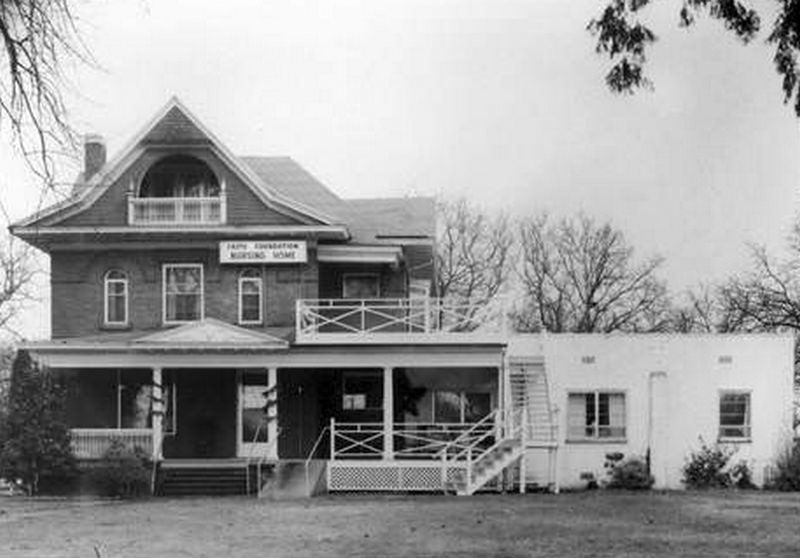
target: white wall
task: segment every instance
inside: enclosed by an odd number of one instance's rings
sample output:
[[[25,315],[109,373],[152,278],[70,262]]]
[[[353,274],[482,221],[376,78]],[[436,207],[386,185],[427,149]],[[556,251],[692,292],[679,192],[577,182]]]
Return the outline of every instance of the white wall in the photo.
[[[658,488],[681,488],[681,470],[690,452],[700,447],[700,436],[709,444],[717,441],[719,421],[719,395],[721,390],[751,391],[751,442],[735,444],[737,451],[732,461],[747,460],[758,484],[762,483],[764,468],[791,439],[793,397],[793,337],[789,335],[618,335],[550,334],[542,336],[519,336],[512,339],[508,349],[511,356],[530,356],[544,354],[552,401],[559,409],[559,443],[558,472],[560,484],[565,487],[584,487],[587,481],[580,479],[581,473],[592,472],[599,481],[605,479],[604,461],[606,453],[617,451],[630,455],[644,456],[649,446],[652,451],[652,470]],[[625,391],[627,439],[621,443],[567,441],[567,392],[593,389]],[[531,455],[528,461],[531,474],[541,470],[541,459]],[[591,363],[584,362],[584,357],[595,357]]]

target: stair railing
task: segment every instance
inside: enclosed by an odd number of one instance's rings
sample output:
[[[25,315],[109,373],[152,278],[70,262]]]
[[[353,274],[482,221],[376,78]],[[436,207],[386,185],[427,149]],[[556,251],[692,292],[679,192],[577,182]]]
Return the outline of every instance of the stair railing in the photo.
[[[495,429],[490,427],[497,424],[496,420],[500,415],[500,410],[494,410],[486,415],[484,418],[474,424],[454,439],[446,443],[444,447],[439,453],[442,464],[442,486],[446,489],[448,477],[448,471],[450,467],[449,463],[456,463],[466,457],[467,465],[467,481],[469,481],[471,466],[471,456],[476,440],[483,440],[489,435],[493,433]],[[450,455],[455,450],[451,459]]]
[[[447,473],[451,463],[465,462],[466,466],[465,488],[471,492],[474,479],[474,465],[501,446],[505,442],[511,440],[519,440],[524,452],[525,412],[525,407],[519,409],[502,411],[496,410],[489,414],[471,429],[445,447],[442,451],[442,471],[443,487],[446,487],[447,479]],[[485,425],[494,418],[498,419],[499,429],[488,429],[483,432],[477,432],[477,436],[473,439],[469,439],[466,435],[474,431],[474,428],[481,424]],[[457,444],[465,446],[448,458],[450,447]],[[494,442],[483,448],[481,446],[485,441],[490,439],[495,436]],[[496,436],[499,431],[501,436]]]
[[[310,476],[310,465],[313,458],[326,434],[329,432],[329,426],[325,426],[320,433],[306,459],[304,463],[305,471],[305,476],[306,494],[311,497]],[[331,444],[333,444],[333,438],[331,438]]]
[[[262,428],[266,423],[266,417],[261,417],[252,439],[250,448],[246,460],[246,494],[250,495],[250,468],[255,450],[258,439]],[[260,474],[259,476],[259,483],[260,481]]]
[[[266,461],[269,457],[273,446],[277,445],[282,429],[277,426],[275,437],[271,440],[268,441],[266,449],[260,457],[256,465],[256,473],[257,489],[256,496],[260,498],[262,487],[261,483],[262,475],[262,468]],[[248,481],[249,479],[249,465],[248,467]]]

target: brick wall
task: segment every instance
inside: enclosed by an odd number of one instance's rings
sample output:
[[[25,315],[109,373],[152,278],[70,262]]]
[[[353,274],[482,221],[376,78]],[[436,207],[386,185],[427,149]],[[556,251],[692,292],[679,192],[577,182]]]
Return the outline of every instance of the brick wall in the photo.
[[[318,298],[317,267],[314,248],[309,247],[309,263],[304,265],[282,266],[254,266],[220,265],[216,249],[127,251],[55,252],[51,255],[52,319],[52,338],[93,335],[107,331],[103,324],[104,292],[103,280],[106,272],[112,269],[124,270],[129,275],[129,329],[141,331],[162,328],[162,265],[166,263],[202,263],[204,267],[205,295],[205,316],[236,324],[238,320],[238,276],[243,269],[259,269],[264,280],[264,325],[259,327],[293,326],[296,298]]]

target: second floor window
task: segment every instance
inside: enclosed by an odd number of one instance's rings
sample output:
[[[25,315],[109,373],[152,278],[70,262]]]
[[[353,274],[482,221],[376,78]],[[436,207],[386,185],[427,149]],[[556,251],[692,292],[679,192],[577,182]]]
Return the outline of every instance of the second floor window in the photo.
[[[258,324],[262,323],[262,310],[263,284],[260,274],[255,270],[249,270],[242,273],[239,279],[239,322],[242,324]]]
[[[126,325],[128,322],[128,275],[121,271],[113,270],[105,274],[104,287],[104,323],[107,325]]]
[[[166,264],[163,268],[163,319],[165,324],[185,323],[203,318],[204,297],[203,280],[203,266],[199,264]]]
[[[380,297],[380,282],[378,274],[371,274],[354,273],[352,274],[343,274],[343,299],[375,299]]]

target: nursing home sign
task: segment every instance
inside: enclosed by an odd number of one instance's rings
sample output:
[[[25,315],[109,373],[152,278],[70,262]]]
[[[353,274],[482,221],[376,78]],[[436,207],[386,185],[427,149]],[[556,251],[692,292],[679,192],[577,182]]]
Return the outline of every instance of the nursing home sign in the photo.
[[[230,241],[220,242],[220,263],[225,264],[285,263],[307,263],[307,241],[280,241]]]

